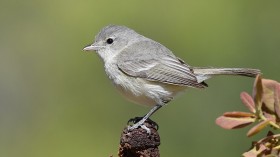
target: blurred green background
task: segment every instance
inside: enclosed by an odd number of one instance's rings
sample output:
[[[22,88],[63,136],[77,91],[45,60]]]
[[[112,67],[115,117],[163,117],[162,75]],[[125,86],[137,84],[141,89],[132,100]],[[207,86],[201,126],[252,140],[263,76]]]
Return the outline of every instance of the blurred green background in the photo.
[[[47,1],[31,0],[20,1],[12,0],[6,1],[1,0],[0,5],[0,141],[0,157],[107,157],[111,155],[117,156],[118,145],[121,132],[129,118],[144,115],[150,108],[132,104],[121,97],[115,90],[105,75],[102,62],[95,53],[86,53],[82,51],[83,47],[91,43],[101,28],[109,24],[125,25],[134,29],[138,32],[161,43],[169,48],[178,56],[193,66],[248,67],[261,69],[265,77],[280,81],[279,63],[280,55],[280,0],[265,1],[259,0],[240,0],[230,1],[214,0],[162,1],[136,0],[113,1],[91,0],[72,1],[64,0],[51,0]],[[161,144],[160,149],[162,157],[179,156],[221,156],[234,157],[239,156],[250,147],[251,141],[259,139],[263,134],[248,139],[245,135],[249,128],[230,131],[224,130],[215,124],[215,119],[224,112],[236,110],[246,111],[239,98],[239,92],[244,91],[251,92],[253,79],[238,77],[219,77],[207,81],[209,88],[205,90],[191,89],[151,117],[160,125]]]

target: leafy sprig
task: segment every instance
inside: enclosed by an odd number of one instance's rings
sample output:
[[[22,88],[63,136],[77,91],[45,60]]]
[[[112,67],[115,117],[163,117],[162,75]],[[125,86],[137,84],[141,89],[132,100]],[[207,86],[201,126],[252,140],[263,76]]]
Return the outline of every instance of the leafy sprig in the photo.
[[[260,75],[258,75],[255,80],[253,89],[252,96],[246,92],[242,92],[240,95],[243,104],[248,108],[249,112],[243,112],[239,111],[227,112],[222,115],[216,119],[216,124],[225,129],[236,129],[245,127],[251,124],[256,123],[247,133],[247,136],[250,137],[256,134],[265,128],[265,127],[270,126],[275,130],[280,131],[280,83],[276,81],[267,79],[262,79]],[[256,142],[253,142],[251,149],[243,154],[244,157],[276,157],[280,156],[280,134],[273,134],[270,130],[266,137]]]

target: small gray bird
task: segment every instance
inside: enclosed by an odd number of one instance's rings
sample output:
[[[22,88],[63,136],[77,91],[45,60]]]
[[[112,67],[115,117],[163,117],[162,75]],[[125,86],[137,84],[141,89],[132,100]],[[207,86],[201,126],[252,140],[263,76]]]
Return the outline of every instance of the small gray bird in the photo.
[[[153,106],[153,108],[139,121],[128,129],[131,130],[139,127],[140,126],[148,131],[150,130],[142,124],[155,112],[160,108],[172,100],[178,93],[183,92],[187,87],[198,88],[204,88],[208,86],[204,81],[216,75],[238,75],[254,77],[261,72],[257,69],[239,68],[232,68],[192,67],[176,56],[167,48],[154,40],[147,38],[131,29],[124,26],[110,25],[103,28],[97,35],[93,44],[88,46],[83,49],[85,51],[96,51],[104,62],[105,71],[106,73],[117,89],[124,97],[133,102],[144,105]]]

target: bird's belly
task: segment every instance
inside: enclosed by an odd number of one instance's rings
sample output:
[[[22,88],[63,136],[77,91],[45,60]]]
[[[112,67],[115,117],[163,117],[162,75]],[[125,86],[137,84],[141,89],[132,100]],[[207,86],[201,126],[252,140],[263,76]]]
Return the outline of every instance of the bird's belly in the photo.
[[[126,76],[119,76],[117,80],[114,81],[114,83],[119,92],[127,99],[137,104],[151,106],[168,102],[177,94],[185,89],[185,87],[167,84],[161,83],[160,82],[148,81],[144,79],[140,78],[135,78],[131,77],[124,75]]]
[[[143,94],[137,95],[136,95],[130,91],[125,91],[122,87],[118,86],[117,88],[118,90],[121,94],[123,96],[128,100],[134,103],[141,105],[149,106],[153,106],[157,104],[156,101],[155,101],[152,99]]]
[[[121,81],[117,81],[116,80],[115,85],[120,94],[130,101],[137,104],[149,106],[153,106],[157,104],[156,100],[148,95],[145,91],[145,86],[142,79],[137,78],[122,78]],[[126,75],[125,77],[127,77]]]
[[[126,75],[120,71],[118,70],[114,70],[112,69],[117,69],[116,65],[112,64],[105,64],[105,70],[107,74],[112,81],[115,86],[120,93],[122,95],[127,99],[137,104],[151,106],[153,106],[157,104],[162,104],[168,102],[173,99],[173,97],[186,88],[186,87],[182,86],[167,84],[155,81],[149,81],[143,78],[129,77],[131,76]]]

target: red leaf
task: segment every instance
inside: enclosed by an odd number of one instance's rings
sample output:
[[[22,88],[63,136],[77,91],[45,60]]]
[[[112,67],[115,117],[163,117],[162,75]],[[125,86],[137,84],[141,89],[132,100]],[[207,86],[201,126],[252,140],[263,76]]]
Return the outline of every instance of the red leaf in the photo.
[[[263,93],[262,100],[267,109],[272,112],[279,117],[280,115],[279,99],[280,95],[279,89],[280,83],[277,82],[277,81],[266,79],[262,79],[263,89]]]
[[[269,124],[270,120],[268,119],[266,120],[261,122],[252,128],[248,131],[247,136],[250,137],[256,134],[263,129]]]
[[[257,75],[257,76],[254,83],[253,94],[252,93],[256,107],[257,110],[260,110],[261,108],[262,102],[263,88],[262,83],[262,79],[260,75]]]
[[[240,118],[236,117],[231,117],[221,116],[216,119],[216,124],[225,129],[235,129],[244,127],[248,125],[249,125],[255,121],[255,118],[249,117],[244,117]]]
[[[255,147],[249,151],[242,154],[244,157],[256,157],[262,153],[266,150],[266,146],[265,146],[262,144],[261,144],[259,149],[257,150],[256,151],[256,147]]]
[[[251,117],[255,117],[255,115],[251,113],[245,112],[236,111],[232,112],[227,112],[222,115],[226,117],[230,117],[235,118],[233,117],[237,118],[241,118],[244,117],[244,118]]]
[[[255,108],[255,104],[253,99],[248,93],[244,92],[243,91],[240,95],[240,97],[244,105],[253,113],[255,113],[256,112]]]
[[[276,117],[274,113],[263,112],[263,116],[267,119],[268,119],[274,123],[276,123]]]
[[[264,87],[268,88],[273,90],[275,87],[276,86],[280,84],[280,83],[274,80],[266,79],[262,79],[262,83]]]
[[[280,118],[280,85],[279,84],[275,87],[274,96],[274,106],[277,117]]]
[[[274,98],[274,94],[275,86],[277,82],[272,80],[263,79],[263,97],[262,95],[263,99],[262,100],[267,109],[272,112],[275,113],[274,100],[275,102]]]

